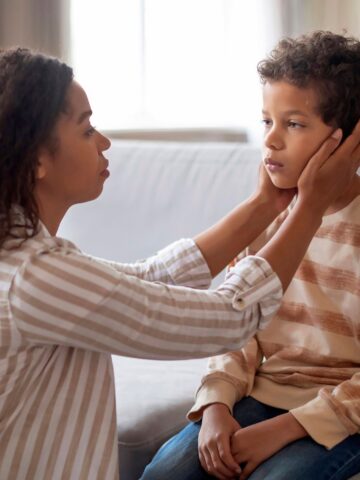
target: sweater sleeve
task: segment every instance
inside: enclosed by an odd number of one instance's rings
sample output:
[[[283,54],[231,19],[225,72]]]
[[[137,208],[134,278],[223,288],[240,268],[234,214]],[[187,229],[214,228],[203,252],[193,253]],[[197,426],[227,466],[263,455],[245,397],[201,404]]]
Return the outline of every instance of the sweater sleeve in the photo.
[[[232,352],[219,356],[213,357],[209,359],[207,375],[203,377],[201,384],[196,395],[196,400],[194,405],[188,413],[188,419],[192,421],[198,421],[201,417],[205,407],[213,403],[224,403],[232,413],[234,404],[244,397],[249,395],[253,386],[256,371],[262,360],[262,354],[257,341],[255,337],[250,339],[244,348],[237,352]]]
[[[360,431],[360,373],[355,373],[351,379],[343,382],[334,388],[328,387],[321,389],[317,397],[300,407],[291,410],[291,412],[298,421],[315,441],[329,449],[335,446],[347,437]]]
[[[9,304],[13,320],[19,331],[29,343],[43,345],[62,345],[133,357],[160,359],[182,359],[208,356],[241,348],[257,329],[265,327],[279,307],[282,296],[282,285],[266,260],[258,257],[249,257],[238,263],[229,273],[224,283],[216,290],[201,290],[147,281],[125,273],[73,249],[56,244],[51,248],[35,252],[22,263],[13,280],[9,295]],[[183,258],[173,259],[185,265],[190,261],[185,248]]]

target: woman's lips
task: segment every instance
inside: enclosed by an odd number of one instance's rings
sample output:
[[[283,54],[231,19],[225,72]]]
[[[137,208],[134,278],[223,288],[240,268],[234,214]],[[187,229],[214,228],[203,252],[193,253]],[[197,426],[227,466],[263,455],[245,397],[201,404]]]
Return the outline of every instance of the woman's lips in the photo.
[[[110,173],[108,169],[109,165],[109,161],[106,161],[106,165],[104,169],[100,172],[100,175],[106,178],[109,177]]]

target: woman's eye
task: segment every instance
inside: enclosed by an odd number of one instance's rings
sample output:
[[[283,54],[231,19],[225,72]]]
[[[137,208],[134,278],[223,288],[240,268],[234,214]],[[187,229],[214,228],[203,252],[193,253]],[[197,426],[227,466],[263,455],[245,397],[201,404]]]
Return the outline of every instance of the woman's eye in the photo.
[[[92,136],[96,131],[96,127],[90,126],[91,127],[87,129],[85,133],[86,135],[87,136]]]

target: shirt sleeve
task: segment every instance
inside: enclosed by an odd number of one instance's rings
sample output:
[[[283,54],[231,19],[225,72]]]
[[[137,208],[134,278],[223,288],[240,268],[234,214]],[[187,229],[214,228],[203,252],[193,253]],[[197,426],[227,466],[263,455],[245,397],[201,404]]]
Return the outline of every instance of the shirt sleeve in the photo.
[[[200,250],[192,239],[183,239],[175,242],[160,251],[155,255],[149,258],[132,264],[113,262],[97,258],[95,260],[111,267],[117,271],[143,279],[152,282],[157,281],[172,285],[178,285],[187,286],[193,288],[204,289],[209,287],[211,282],[211,274],[208,266]]]
[[[15,325],[28,343],[44,345],[63,345],[127,356],[154,359],[182,359],[208,356],[238,349],[260,328],[264,327],[278,308],[282,294],[282,287],[278,278],[266,261],[258,257],[250,257],[240,262],[232,269],[224,283],[216,290],[200,290],[147,281],[125,273],[74,250],[54,246],[34,254],[22,264],[14,278],[9,294],[10,308]],[[179,262],[186,264],[189,258],[186,254]]]
[[[262,360],[262,354],[257,341],[255,337],[250,339],[244,348],[237,352],[231,352],[220,356],[216,356],[209,359],[207,374],[203,378],[201,384],[197,392],[196,397],[195,404],[188,413],[188,419],[195,422],[199,420],[205,407],[213,403],[224,403],[232,413],[234,404],[239,401],[245,396],[249,395],[253,387],[256,371]]]
[[[313,439],[318,443],[330,449],[352,434],[359,433],[360,429],[360,373],[356,373],[351,379],[343,382],[334,388],[326,387],[321,389],[317,397],[304,405],[290,411]]]

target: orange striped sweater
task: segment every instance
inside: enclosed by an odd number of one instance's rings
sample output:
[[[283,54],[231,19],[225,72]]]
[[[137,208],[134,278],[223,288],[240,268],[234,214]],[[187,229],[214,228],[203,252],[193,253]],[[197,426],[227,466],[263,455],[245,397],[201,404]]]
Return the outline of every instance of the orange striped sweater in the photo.
[[[226,403],[230,408],[244,396],[251,396],[266,404],[291,411],[315,441],[330,448],[348,436],[360,431],[360,196],[358,196],[342,210],[325,217],[284,297],[279,311],[266,329],[260,332],[240,351],[212,358],[209,363],[209,372],[204,378],[197,394],[196,402],[189,414],[190,420],[197,420],[204,405],[215,402]],[[284,213],[269,228],[245,253],[255,253],[267,239],[272,236],[288,213]]]

